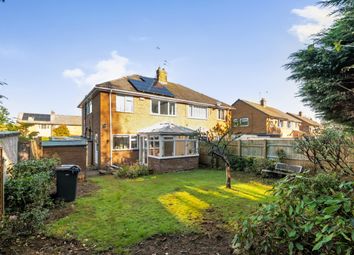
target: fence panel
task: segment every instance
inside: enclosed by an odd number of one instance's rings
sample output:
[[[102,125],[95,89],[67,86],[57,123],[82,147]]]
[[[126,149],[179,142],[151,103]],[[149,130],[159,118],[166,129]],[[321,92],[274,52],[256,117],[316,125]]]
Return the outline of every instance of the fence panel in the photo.
[[[278,158],[277,152],[278,150],[282,150],[286,153],[286,158],[290,160],[307,160],[307,158],[303,155],[296,152],[295,147],[295,140],[291,139],[274,139],[272,140],[267,140],[267,158],[271,159],[275,159]]]

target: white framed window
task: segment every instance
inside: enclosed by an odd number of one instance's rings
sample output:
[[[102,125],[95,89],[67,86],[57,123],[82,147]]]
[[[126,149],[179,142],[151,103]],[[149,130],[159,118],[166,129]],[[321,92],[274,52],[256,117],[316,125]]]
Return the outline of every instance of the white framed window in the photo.
[[[161,158],[168,157],[186,157],[191,156],[198,155],[198,139],[193,136],[149,136],[148,142],[149,146],[149,156]]]
[[[116,95],[116,111],[119,112],[133,112],[133,108],[134,102],[133,97],[129,96]]]
[[[86,112],[86,116],[87,115],[92,113],[92,101],[91,100],[87,102],[86,103],[85,108]]]
[[[281,128],[283,127],[283,120],[280,120],[279,118],[278,123],[278,127]]]
[[[138,149],[138,139],[137,135],[113,135],[113,150],[133,150]]]
[[[245,127],[249,126],[249,118],[240,118],[239,123],[239,124],[241,127]]]
[[[238,127],[239,125],[239,120],[236,118],[234,118],[233,121],[233,127]]]
[[[225,122],[226,118],[226,110],[222,109],[217,109],[217,119],[220,120],[224,120]]]
[[[188,117],[190,118],[203,119],[207,119],[208,117],[208,108],[206,107],[197,106],[193,105],[188,105]]]
[[[157,100],[155,99],[151,99],[151,113],[153,114],[164,115],[175,116],[176,114],[176,105],[174,102]]]
[[[291,121],[287,121],[287,126],[288,128],[292,128],[293,125]]]

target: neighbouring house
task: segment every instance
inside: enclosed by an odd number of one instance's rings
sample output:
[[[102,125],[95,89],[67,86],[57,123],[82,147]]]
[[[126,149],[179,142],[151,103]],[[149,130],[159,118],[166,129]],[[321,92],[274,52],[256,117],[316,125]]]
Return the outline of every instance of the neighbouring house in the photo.
[[[156,77],[152,78],[139,75],[133,75],[99,84],[94,87],[78,106],[82,109],[83,134],[89,141],[88,158],[89,164],[99,167],[103,167],[109,164],[119,164],[139,162],[161,172],[170,170],[185,169],[196,167],[198,154],[198,141],[196,137],[196,130],[206,131],[218,125],[228,125],[231,119],[231,106],[179,84],[167,81],[167,72],[160,68],[156,71]]]
[[[301,121],[300,126],[300,131],[304,132],[306,134],[312,135],[317,129],[321,128],[321,124],[303,115],[304,114],[300,111],[298,114],[288,113],[287,114]]]
[[[19,113],[17,120],[18,123],[26,124],[30,124],[29,131],[32,132],[38,132],[38,136],[45,137],[49,137],[53,136],[53,130],[61,125],[66,125],[70,133],[70,136],[82,136],[82,120],[81,116],[65,115],[59,115],[52,111],[50,114],[30,113]]]
[[[301,121],[275,108],[271,107],[266,104],[266,100],[262,98],[259,104],[252,102],[244,100],[238,99],[232,106],[235,108],[232,111],[233,132],[236,134],[250,134],[262,136],[281,137],[289,138],[293,137],[297,137],[301,135],[300,126]]]
[[[14,131],[0,131],[0,158],[3,159],[4,172],[6,173],[8,168],[12,165],[17,163],[18,159],[18,144],[20,132]]]

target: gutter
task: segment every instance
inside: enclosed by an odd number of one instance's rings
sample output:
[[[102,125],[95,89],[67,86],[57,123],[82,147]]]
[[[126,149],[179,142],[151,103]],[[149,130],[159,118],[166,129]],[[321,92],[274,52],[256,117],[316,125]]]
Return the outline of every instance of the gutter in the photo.
[[[169,97],[158,96],[149,94],[131,91],[116,89],[112,89],[100,87],[94,87],[89,93],[80,103],[77,108],[81,108],[83,103],[87,100],[86,99],[90,97],[94,92],[99,91],[105,91],[110,93],[115,92],[122,93],[122,94],[135,96],[146,97],[154,99],[159,99],[176,102],[186,103],[196,105],[205,106],[222,109],[227,109],[231,110],[235,108],[231,106],[218,106],[214,104],[204,103],[186,100],[181,99],[177,99]]]

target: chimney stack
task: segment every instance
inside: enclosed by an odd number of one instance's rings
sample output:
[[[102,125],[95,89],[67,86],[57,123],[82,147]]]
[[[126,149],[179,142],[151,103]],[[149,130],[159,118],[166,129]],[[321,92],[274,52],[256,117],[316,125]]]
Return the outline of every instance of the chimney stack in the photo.
[[[266,106],[266,99],[264,98],[263,97],[260,101],[260,105],[264,107]]]
[[[302,114],[302,111],[299,111],[299,115],[301,118]]]
[[[167,83],[167,73],[165,69],[159,67],[156,72],[156,78],[158,83],[164,85],[168,84]]]

